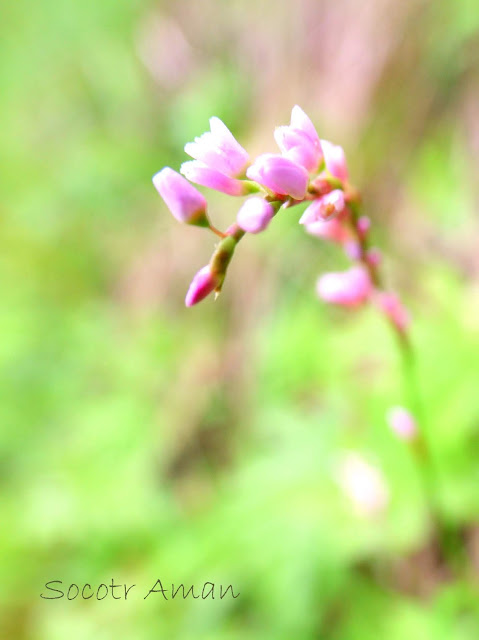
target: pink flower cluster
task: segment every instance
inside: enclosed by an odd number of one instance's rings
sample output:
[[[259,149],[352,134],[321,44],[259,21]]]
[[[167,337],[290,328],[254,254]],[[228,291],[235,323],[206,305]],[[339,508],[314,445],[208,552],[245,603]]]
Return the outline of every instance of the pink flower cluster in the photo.
[[[383,289],[379,272],[381,253],[369,244],[371,220],[359,214],[360,200],[358,192],[351,186],[344,152],[341,147],[320,138],[311,120],[298,105],[292,109],[290,124],[275,128],[274,137],[280,153],[264,153],[252,160],[223,122],[217,117],[210,118],[210,130],[185,145],[185,152],[193,159],[183,163],[179,173],[166,166],[152,178],[154,185],[176,219],[184,223],[208,228],[221,238],[212,255],[210,262],[199,270],[192,280],[185,299],[186,306],[193,306],[212,293],[221,291],[227,270],[237,245],[246,234],[256,234],[265,230],[277,213],[303,203],[307,204],[299,221],[309,234],[341,246],[352,265],[347,270],[322,274],[317,283],[317,294],[324,302],[354,309],[370,301],[390,323],[400,337],[400,342],[406,345],[409,316],[398,296]],[[340,483],[361,514],[371,515],[381,511],[387,506],[389,494],[381,472],[353,453],[345,460],[340,472]],[[208,215],[206,198],[190,183],[196,184],[233,196],[250,196],[240,206],[234,223],[223,232],[213,226]],[[394,407],[388,412],[387,420],[392,430],[398,437],[411,442],[417,438],[417,427],[413,415],[401,407]]]
[[[358,307],[370,299],[399,331],[405,331],[409,317],[396,296],[380,290],[377,269],[381,259],[378,250],[368,246],[370,219],[358,215],[359,195],[350,184],[345,154],[341,147],[320,138],[311,120],[298,105],[292,108],[290,124],[277,127],[273,135],[281,153],[263,153],[253,160],[222,121],[216,117],[210,118],[210,130],[185,145],[185,152],[193,158],[181,166],[181,175],[167,166],[153,177],[153,183],[175,217],[183,223],[207,227],[222,238],[209,263],[198,272],[192,281],[185,300],[187,306],[192,306],[213,292],[220,292],[230,260],[237,244],[246,233],[255,234],[264,231],[280,209],[286,209],[304,202],[308,204],[299,221],[310,234],[341,245],[354,265],[345,271],[325,274],[317,282],[317,294],[326,302],[347,307]],[[190,182],[233,196],[250,196],[240,207],[235,222],[224,233],[216,229],[209,220],[206,199]]]

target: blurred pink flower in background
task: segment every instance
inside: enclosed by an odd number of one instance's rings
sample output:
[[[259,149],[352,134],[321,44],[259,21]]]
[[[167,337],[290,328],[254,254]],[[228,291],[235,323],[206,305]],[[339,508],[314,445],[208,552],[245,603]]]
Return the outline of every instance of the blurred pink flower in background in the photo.
[[[400,438],[407,441],[414,439],[417,433],[417,427],[415,419],[407,409],[397,406],[388,410],[386,417],[387,422],[394,433]]]
[[[345,253],[352,261],[356,261],[360,260],[362,253],[362,248],[359,242],[355,239],[351,239],[344,243],[343,245]]]
[[[345,154],[342,147],[325,140],[321,140],[321,147],[323,152],[326,169],[335,177],[342,181],[347,181],[349,176],[347,167]]]
[[[136,39],[138,54],[143,63],[157,83],[163,88],[169,90],[174,90],[182,86],[192,75],[198,64],[198,57],[190,44],[180,23],[175,17],[165,15],[155,10],[146,12],[139,24]]]
[[[368,262],[371,266],[375,267],[379,266],[382,260],[382,254],[381,252],[378,248],[374,247],[369,248],[366,253],[366,258]]]
[[[342,244],[347,241],[350,236],[347,228],[343,223],[343,216],[339,216],[326,221],[321,221],[305,224],[305,229],[309,234],[340,244]]]
[[[375,301],[377,305],[383,312],[393,323],[400,331],[404,331],[410,326],[410,314],[405,308],[396,294],[392,293],[378,292],[375,296]]]
[[[317,292],[320,298],[329,303],[350,307],[359,305],[365,302],[372,292],[372,286],[369,275],[365,268],[361,266],[355,266],[343,272],[337,272],[327,273],[319,277],[317,284]]]
[[[388,504],[389,500],[389,492],[384,478],[379,468],[373,466],[364,460],[359,454],[351,452],[340,462],[338,473],[338,482],[344,492],[353,504],[355,509],[360,516],[374,516],[384,511]]]
[[[362,216],[358,219],[357,224],[357,230],[361,238],[365,238],[367,235],[370,229],[371,225],[371,221],[369,217],[367,216]]]

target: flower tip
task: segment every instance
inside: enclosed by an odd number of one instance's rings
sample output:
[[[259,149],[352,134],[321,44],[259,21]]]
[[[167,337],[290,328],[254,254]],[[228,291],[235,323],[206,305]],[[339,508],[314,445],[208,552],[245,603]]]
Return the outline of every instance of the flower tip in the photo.
[[[207,202],[203,195],[181,175],[169,167],[165,167],[152,177],[152,182],[156,189],[175,218],[179,221],[183,223],[199,226],[208,226],[208,221],[206,213],[207,207]]]
[[[206,265],[197,272],[190,285],[185,298],[185,307],[192,307],[201,301],[211,293],[218,284],[217,279],[211,271],[210,266]]]
[[[307,115],[303,109],[297,104],[296,104],[292,107],[291,116],[291,121],[292,121],[305,118],[305,117],[309,119]]]
[[[167,179],[172,176],[176,173],[172,168],[166,166],[152,176],[152,182],[155,187],[159,193],[165,180],[169,180]]]

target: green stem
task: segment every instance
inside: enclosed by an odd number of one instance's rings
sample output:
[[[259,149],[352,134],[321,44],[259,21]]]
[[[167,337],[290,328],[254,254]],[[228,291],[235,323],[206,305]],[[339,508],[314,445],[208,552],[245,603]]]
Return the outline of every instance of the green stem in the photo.
[[[406,403],[415,419],[417,427],[417,433],[411,444],[411,449],[416,461],[429,511],[431,520],[431,524],[436,535],[440,551],[443,559],[453,573],[464,573],[465,557],[457,531],[442,519],[440,508],[436,497],[437,473],[424,432],[424,427],[426,419],[419,391],[416,361],[413,345],[408,334],[391,321],[389,323],[395,335],[401,360],[401,366]],[[348,203],[351,213],[351,224],[360,247],[360,256],[359,261],[367,269],[371,279],[376,288],[383,289],[382,282],[378,269],[367,260],[367,239],[359,233],[357,225],[359,217],[359,198],[356,194]]]

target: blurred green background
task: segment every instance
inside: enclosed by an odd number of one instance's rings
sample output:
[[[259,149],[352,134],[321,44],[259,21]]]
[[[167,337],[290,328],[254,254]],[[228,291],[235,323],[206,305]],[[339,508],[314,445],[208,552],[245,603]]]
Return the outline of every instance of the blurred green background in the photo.
[[[175,0],[170,2],[17,0],[2,3],[0,79],[1,290],[0,321],[1,500],[0,569],[1,638],[43,640],[130,638],[261,640],[477,639],[479,635],[479,384],[479,169],[479,8],[476,0],[265,1]],[[340,250],[302,233],[295,208],[275,220],[268,233],[246,239],[238,249],[221,298],[188,310],[182,304],[190,278],[208,260],[215,240],[204,231],[178,225],[152,187],[151,176],[163,166],[180,167],[184,143],[206,130],[211,114],[222,118],[251,153],[274,150],[273,126],[286,123],[296,102],[311,116],[322,136],[345,146],[353,182],[361,189],[376,243],[384,250],[387,282],[402,295],[412,313],[426,431],[435,467],[434,499],[464,566],[454,579],[437,551],[418,470],[407,446],[396,440],[384,422],[387,408],[403,402],[399,362],[389,330],[372,309],[350,314],[326,307],[315,298],[314,283],[318,274],[347,264]],[[360,518],[336,482],[338,465],[347,451],[356,451],[382,471],[391,499],[385,512],[374,518]],[[128,600],[41,600],[47,580],[96,585],[112,580],[138,585]],[[142,599],[158,578],[165,584],[232,583],[239,599],[163,601],[160,595]],[[219,227],[234,219],[238,201],[211,193],[209,210]]]

